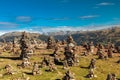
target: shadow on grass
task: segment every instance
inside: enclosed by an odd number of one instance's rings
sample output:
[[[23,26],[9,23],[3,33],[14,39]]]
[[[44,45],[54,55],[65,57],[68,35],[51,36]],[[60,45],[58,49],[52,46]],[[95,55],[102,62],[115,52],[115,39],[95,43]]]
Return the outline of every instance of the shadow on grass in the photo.
[[[114,63],[120,64],[120,60],[119,60]]]
[[[53,54],[48,54],[50,53],[46,54],[41,54],[39,55],[47,56],[51,56]]]
[[[117,78],[117,80],[120,80],[120,78]]]
[[[89,78],[87,74],[86,76],[82,76],[85,78]]]
[[[52,72],[48,69],[44,70],[47,72]]]
[[[89,69],[89,67],[81,66],[80,67],[80,68]]]
[[[23,72],[28,75],[33,75],[32,72]]]
[[[96,58],[94,59],[98,60],[102,60],[104,59]]]
[[[55,65],[61,65],[62,67],[63,63],[62,62],[58,62],[54,61]]]
[[[6,57],[0,56],[1,59],[7,59],[16,60],[20,60],[20,58],[18,57]]]

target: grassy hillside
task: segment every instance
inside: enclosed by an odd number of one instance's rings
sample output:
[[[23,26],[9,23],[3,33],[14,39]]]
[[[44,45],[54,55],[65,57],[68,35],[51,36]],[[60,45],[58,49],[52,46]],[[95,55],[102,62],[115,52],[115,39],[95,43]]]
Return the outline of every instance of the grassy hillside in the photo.
[[[16,80],[16,78],[18,78],[22,77],[22,74],[25,74],[25,77],[29,77],[30,79],[31,80],[54,80],[59,79],[61,80],[62,76],[63,77],[66,70],[62,70],[63,66],[59,66],[59,64],[57,67],[58,71],[51,72],[47,72],[45,71],[49,69],[47,68],[49,67],[40,69],[42,70],[42,74],[40,75],[34,75],[36,76],[31,75],[33,63],[34,61],[37,62],[41,62],[43,55],[53,54],[53,50],[49,50],[43,49],[40,50],[35,50],[37,51],[33,54],[38,54],[40,55],[35,55],[31,57],[30,61],[32,64],[29,68],[25,68],[21,69],[17,67],[17,64],[21,64],[22,61],[20,60],[15,60],[15,57],[19,57],[17,56],[13,56],[13,54],[12,53],[4,52],[4,53],[0,55],[0,75],[5,73],[4,65],[5,66],[7,64],[11,64],[13,68],[13,69],[15,72],[15,74],[11,75],[6,75],[2,77],[0,77],[0,80]],[[119,58],[120,54],[114,54],[114,57],[110,59],[106,60],[98,60],[96,55],[82,56],[80,56],[79,61],[80,59],[79,66],[73,67],[70,68],[70,70],[74,73],[75,73],[76,80],[105,80],[107,75],[109,72],[114,73],[117,75],[117,78],[120,78],[120,64],[117,64],[116,61],[120,59]],[[97,77],[92,79],[86,78],[85,77],[88,73],[89,70],[85,67],[88,67],[89,63],[92,58],[93,58],[97,59],[95,73],[97,76]],[[62,52],[61,54],[63,54]]]

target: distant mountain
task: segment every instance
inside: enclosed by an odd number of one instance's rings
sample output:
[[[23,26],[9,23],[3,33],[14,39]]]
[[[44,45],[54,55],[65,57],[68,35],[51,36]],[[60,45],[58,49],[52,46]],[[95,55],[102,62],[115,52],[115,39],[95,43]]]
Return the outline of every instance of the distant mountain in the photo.
[[[120,27],[114,27],[112,28],[99,30],[93,31],[77,31],[73,33],[72,32],[68,32],[72,35],[73,39],[78,43],[76,44],[80,44],[78,45],[82,44],[82,42],[88,42],[93,41],[96,45],[96,43],[100,43],[107,44],[109,42],[117,44],[115,45],[120,45]],[[69,34],[61,35],[62,34],[58,35],[54,35],[55,39],[63,40],[66,39]]]
[[[93,31],[68,31],[64,32],[64,31],[57,32],[53,32],[46,35],[45,34],[33,33],[27,33],[30,37],[31,38],[37,39],[38,40],[47,41],[48,36],[52,35],[55,39],[60,40],[66,40],[67,36],[71,34],[73,38],[78,45],[82,44],[82,42],[88,42],[92,41],[96,44],[97,43],[107,44],[109,42],[117,44],[115,45],[120,45],[120,27],[114,27],[112,28],[99,30]],[[20,39],[22,33],[20,32],[10,32],[12,33],[7,33],[1,36],[0,37],[0,41],[3,41],[5,39],[7,41],[13,41],[14,38],[16,38]]]
[[[15,38],[20,39],[21,38],[22,32],[8,32],[10,33],[6,33],[0,36],[0,41],[4,42],[3,41],[5,40],[7,42],[13,41],[14,39]],[[27,32],[27,34],[31,40],[32,38],[40,40],[45,41],[47,40],[47,36],[45,35],[44,35],[37,33],[31,33]]]
[[[65,31],[53,32],[48,32],[44,34],[49,35],[56,36],[59,35],[64,35],[75,34],[80,33],[85,31],[80,30],[82,31]]]

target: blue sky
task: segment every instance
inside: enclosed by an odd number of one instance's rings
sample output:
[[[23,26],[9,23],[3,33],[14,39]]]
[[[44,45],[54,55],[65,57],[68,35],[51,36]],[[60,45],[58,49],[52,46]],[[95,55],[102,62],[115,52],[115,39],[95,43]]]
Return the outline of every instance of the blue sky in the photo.
[[[14,31],[22,31],[41,32],[46,32],[62,30],[81,30],[100,29],[106,27],[110,27],[114,25],[119,25],[120,23],[120,0],[0,0],[0,34],[7,32]]]

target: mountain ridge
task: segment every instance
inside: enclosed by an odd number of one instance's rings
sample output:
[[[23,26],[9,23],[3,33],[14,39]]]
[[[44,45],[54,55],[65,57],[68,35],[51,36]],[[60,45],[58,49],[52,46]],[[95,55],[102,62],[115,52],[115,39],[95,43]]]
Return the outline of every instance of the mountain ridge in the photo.
[[[56,32],[58,33],[55,32],[48,35],[37,33],[33,33],[27,32],[30,36],[31,38],[38,39],[43,41],[47,41],[48,36],[52,35],[56,40],[62,40],[60,41],[65,40],[66,40],[67,36],[70,35],[73,37],[73,38],[79,45],[83,43],[81,42],[88,42],[93,41],[95,43],[103,43],[105,44],[109,42],[114,43],[119,45],[120,43],[120,27],[115,27],[111,28],[99,30],[89,31],[68,31],[64,34],[61,30],[61,32]],[[9,41],[13,41],[14,38],[20,38],[22,33],[23,32],[9,32],[11,33],[7,33],[5,34],[0,36],[0,41],[3,41],[4,38],[7,42]]]

